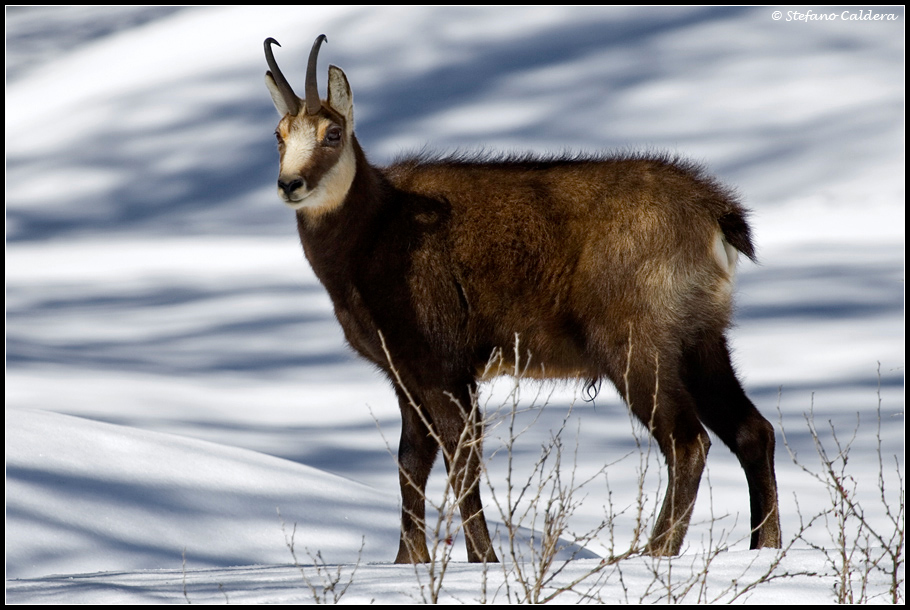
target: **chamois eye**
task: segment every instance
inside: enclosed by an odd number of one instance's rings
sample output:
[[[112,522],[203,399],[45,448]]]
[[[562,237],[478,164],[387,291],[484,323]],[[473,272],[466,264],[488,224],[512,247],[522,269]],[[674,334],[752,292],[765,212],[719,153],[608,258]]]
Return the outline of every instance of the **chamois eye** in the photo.
[[[323,145],[332,147],[340,145],[342,138],[342,131],[341,127],[337,126],[332,126],[326,131],[323,142]]]

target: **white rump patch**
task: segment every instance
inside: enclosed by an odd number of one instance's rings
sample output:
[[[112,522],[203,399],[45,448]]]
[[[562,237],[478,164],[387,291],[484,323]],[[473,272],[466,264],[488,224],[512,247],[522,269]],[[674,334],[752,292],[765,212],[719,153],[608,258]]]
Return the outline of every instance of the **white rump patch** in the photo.
[[[731,281],[735,273],[735,270],[738,259],[739,253],[724,237],[722,231],[717,231],[714,247],[714,254],[718,263],[727,273]]]

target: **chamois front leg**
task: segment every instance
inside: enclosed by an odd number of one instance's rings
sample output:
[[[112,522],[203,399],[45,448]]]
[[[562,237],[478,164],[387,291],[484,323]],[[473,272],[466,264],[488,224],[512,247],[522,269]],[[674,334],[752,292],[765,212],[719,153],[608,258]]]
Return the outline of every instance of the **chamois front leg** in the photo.
[[[402,434],[399,449],[399,474],[402,497],[402,524],[400,544],[395,563],[419,563],[431,561],[426,542],[426,483],[438,449],[442,447],[452,493],[459,506],[469,562],[497,562],[483,511],[479,488],[482,459],[482,443],[483,427],[476,409],[471,409],[471,392],[467,387],[458,394],[433,390],[407,396],[399,390],[399,403],[402,414]]]
[[[449,479],[453,494],[459,505],[466,545],[468,561],[473,563],[498,562],[493,546],[485,518],[480,493],[480,482],[483,457],[482,453],[483,423],[472,394],[477,388],[473,384],[458,392],[446,392],[435,421],[437,422]]]
[[[438,443],[408,397],[398,389],[398,396],[402,419],[402,427],[398,455],[398,465],[402,504],[400,543],[395,563],[425,563],[430,561],[426,540],[425,510],[426,500],[426,484],[439,448]]]

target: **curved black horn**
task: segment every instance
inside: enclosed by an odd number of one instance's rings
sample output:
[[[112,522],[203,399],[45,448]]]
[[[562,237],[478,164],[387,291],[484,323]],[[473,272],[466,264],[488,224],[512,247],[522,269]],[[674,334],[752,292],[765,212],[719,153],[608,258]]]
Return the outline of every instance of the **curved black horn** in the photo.
[[[275,44],[281,46],[275,39],[270,37],[264,41],[264,47],[267,63],[273,78],[291,115],[296,115],[300,108],[299,99],[282,73],[278,66],[271,49],[271,44]]]
[[[305,98],[307,113],[312,115],[317,113],[322,108],[317,86],[316,70],[318,51],[323,41],[327,42],[327,37],[323,34],[317,37],[310,52],[307,69],[305,87]]]

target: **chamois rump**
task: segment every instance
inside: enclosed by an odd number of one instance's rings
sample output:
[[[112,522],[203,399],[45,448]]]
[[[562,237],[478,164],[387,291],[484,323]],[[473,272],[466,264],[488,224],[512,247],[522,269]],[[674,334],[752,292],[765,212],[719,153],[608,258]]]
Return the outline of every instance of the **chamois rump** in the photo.
[[[303,99],[296,95],[274,60],[271,38],[265,40],[266,84],[281,119],[276,130],[280,160],[278,195],[295,213],[305,255],[329,295],[347,341],[357,352],[387,374],[396,392],[403,418],[398,457],[402,504],[400,544],[395,563],[429,562],[425,531],[425,484],[441,444],[460,510],[470,562],[497,561],[482,510],[479,486],[482,424],[471,403],[491,354],[499,350],[503,372],[508,372],[515,337],[532,360],[529,373],[541,378],[609,379],[656,441],[668,466],[668,488],[645,551],[653,555],[678,555],[687,529],[710,443],[705,427],[715,432],[740,460],[750,492],[751,548],[781,546],[774,462],[774,430],[745,394],[732,367],[725,332],[730,324],[734,273],[738,252],[755,259],[745,211],[733,194],[693,164],[661,156],[534,157],[411,157],[381,169],[370,164],[355,136],[352,92],[345,73],[336,66],[329,66],[327,99],[319,99],[315,69],[322,34],[310,50]]]

